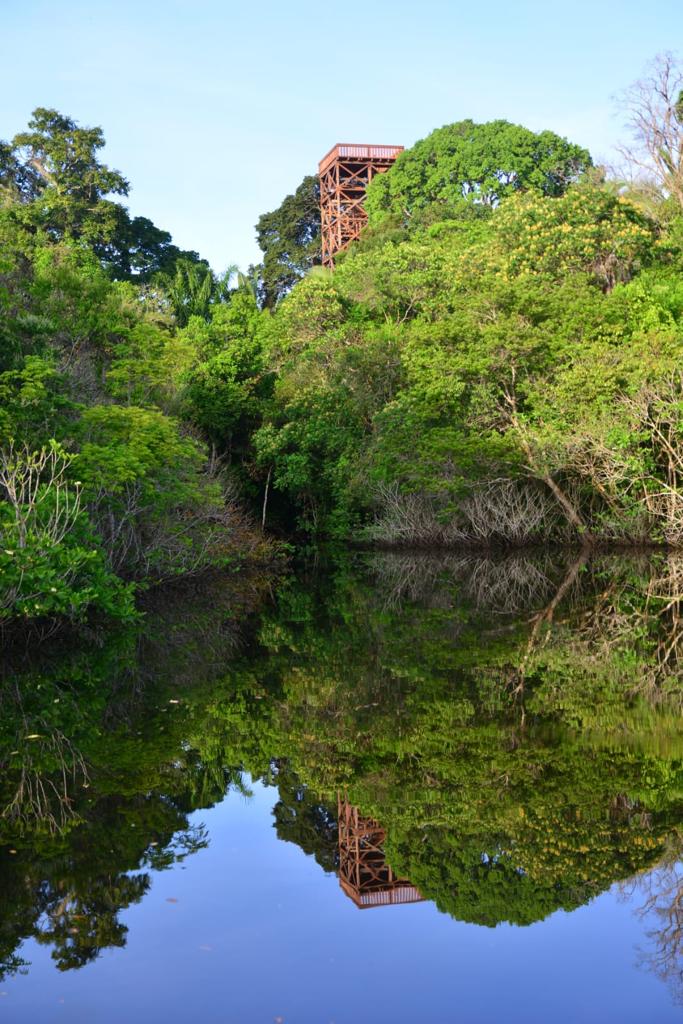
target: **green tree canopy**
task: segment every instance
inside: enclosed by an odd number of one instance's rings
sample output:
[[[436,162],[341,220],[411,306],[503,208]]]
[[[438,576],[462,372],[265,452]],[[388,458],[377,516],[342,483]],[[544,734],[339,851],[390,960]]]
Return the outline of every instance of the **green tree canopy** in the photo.
[[[438,129],[401,154],[387,174],[377,176],[369,187],[365,206],[372,226],[389,214],[409,219],[418,211],[435,203],[448,208],[466,202],[494,206],[505,196],[517,191],[532,190],[548,196],[559,196],[592,164],[588,151],[549,131],[535,133],[523,127],[501,120],[480,124],[465,120]]]
[[[111,196],[128,196],[129,183],[120,173],[102,162],[99,155],[106,142],[101,127],[85,127],[54,109],[38,107],[34,111],[27,130],[16,135],[10,143],[0,141],[0,193],[21,204],[16,212],[33,230],[42,228],[52,240],[82,239],[90,245],[100,261],[114,278],[147,280],[158,271],[172,272],[178,259],[194,264],[200,260],[196,252],[181,250],[173,244],[170,233],[156,227],[146,216],[131,217],[127,209]]]
[[[318,176],[306,176],[294,193],[286,197],[277,209],[262,215],[256,226],[258,243],[264,254],[262,269],[263,300],[266,307],[271,308],[285,295],[310,267],[320,263],[320,199]]]
[[[11,144],[22,165],[36,172],[40,183],[35,189],[44,201],[43,210],[47,228],[58,237],[66,235],[77,237],[92,230],[95,221],[103,227],[111,213],[110,204],[101,205],[108,195],[128,195],[129,183],[119,172],[100,162],[98,152],[105,144],[102,128],[80,128],[75,121],[53,109],[39,107],[34,111],[26,132],[18,133]]]

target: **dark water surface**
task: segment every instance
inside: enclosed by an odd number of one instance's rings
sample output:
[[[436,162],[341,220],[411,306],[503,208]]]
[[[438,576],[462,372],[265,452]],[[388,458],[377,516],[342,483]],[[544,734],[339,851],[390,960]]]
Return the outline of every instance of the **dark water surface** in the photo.
[[[7,657],[0,689],[0,1021],[33,1022],[200,1021],[204,1024],[349,1024],[353,1022],[530,1022],[679,1021],[683,1010],[683,668],[682,563],[672,558],[588,558],[572,553],[507,559],[381,555],[327,566],[276,583],[210,581],[153,595],[142,628],[44,645],[41,655]]]

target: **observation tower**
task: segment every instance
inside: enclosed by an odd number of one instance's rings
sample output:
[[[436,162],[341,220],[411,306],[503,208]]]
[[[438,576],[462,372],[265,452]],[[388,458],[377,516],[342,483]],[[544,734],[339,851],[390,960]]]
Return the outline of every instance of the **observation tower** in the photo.
[[[386,172],[403,150],[403,146],[336,144],[319,162],[322,247],[322,264],[327,267],[334,267],[334,255],[358,238],[367,220],[363,204],[369,183],[376,174]]]

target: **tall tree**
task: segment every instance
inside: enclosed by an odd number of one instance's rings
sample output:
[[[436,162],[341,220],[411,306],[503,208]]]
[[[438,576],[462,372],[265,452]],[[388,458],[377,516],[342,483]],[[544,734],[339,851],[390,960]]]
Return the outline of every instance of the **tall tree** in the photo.
[[[306,176],[294,193],[286,197],[277,209],[261,216],[256,226],[258,243],[264,255],[261,271],[263,304],[271,309],[312,266],[321,263],[320,236],[320,199],[318,176]]]
[[[170,232],[160,229],[149,219],[142,216],[130,217],[126,208],[119,204],[112,204],[114,208],[114,226],[110,237],[93,242],[93,248],[99,258],[115,279],[145,282],[159,272],[173,276],[178,265],[203,263],[199,255],[195,250],[183,250],[174,244]]]
[[[129,184],[121,174],[99,161],[97,153],[106,143],[101,128],[84,128],[54,109],[37,108],[33,113],[26,132],[19,133],[13,138],[12,147],[22,166],[34,172],[40,180],[39,195],[44,201],[43,208],[46,225],[51,232],[59,236],[68,235],[75,237],[91,232],[95,223],[103,230],[111,214],[111,203],[101,206],[108,195],[128,195]]]
[[[466,120],[439,128],[400,155],[388,173],[376,176],[368,190],[366,208],[371,224],[380,222],[388,214],[409,220],[417,211],[434,204],[447,208],[466,202],[494,206],[505,196],[518,191],[532,190],[548,196],[560,196],[592,163],[586,150],[549,131],[535,133],[524,127],[500,120],[479,124]]]
[[[100,161],[99,154],[105,143],[102,128],[80,127],[75,120],[49,108],[36,108],[26,131],[18,133],[10,143],[0,141],[0,192],[21,205],[23,218],[35,227],[41,227],[53,239],[84,239],[113,277],[120,280],[134,279],[144,281],[160,271],[173,274],[178,261],[195,264],[200,262],[197,252],[181,250],[173,244],[170,233],[157,227],[146,217],[131,217],[125,207],[111,196],[128,196],[129,182],[119,173]]]
[[[657,55],[650,65],[646,76],[633,84],[622,96],[621,100],[633,141],[621,147],[621,152],[636,177],[665,197],[671,196],[679,207],[683,207],[683,67],[670,52]]]

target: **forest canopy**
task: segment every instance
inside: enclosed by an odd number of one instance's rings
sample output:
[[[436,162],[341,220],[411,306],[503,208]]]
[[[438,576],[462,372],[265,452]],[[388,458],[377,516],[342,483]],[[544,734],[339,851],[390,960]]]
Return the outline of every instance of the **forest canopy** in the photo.
[[[440,128],[399,155],[389,174],[376,176],[369,188],[365,207],[372,225],[387,215],[409,218],[432,204],[438,204],[442,213],[465,203],[494,206],[507,196],[519,191],[530,191],[547,196],[560,196],[593,165],[588,151],[548,131],[537,133],[502,120],[479,124],[466,120]]]
[[[134,591],[141,585],[234,563],[263,547],[234,498],[234,490],[216,462],[212,464],[204,441],[181,416],[186,372],[197,362],[196,323],[205,324],[213,307],[229,305],[233,290],[192,252],[180,252],[169,235],[144,218],[132,218],[115,197],[128,195],[128,181],[98,159],[105,140],[100,128],[84,128],[55,110],[36,109],[27,130],[0,147],[0,615],[0,624],[83,620],[97,613],[129,619],[134,613]],[[257,308],[251,293],[242,288],[239,301]]]
[[[368,189],[366,231],[328,270],[319,267],[318,179],[309,176],[256,226],[264,262],[242,274],[233,265],[220,275],[146,218],[131,217],[123,203],[130,187],[124,176],[101,161],[104,133],[48,108],[36,109],[26,131],[0,146],[0,560],[2,621],[133,613],[134,590],[157,580],[228,565],[269,550],[262,533],[298,540],[391,545],[678,544],[683,543],[682,211],[683,124],[676,66],[662,57],[626,107],[637,130],[630,151],[640,172],[630,179],[609,177],[584,148],[549,131],[536,132],[505,121],[459,121],[438,129],[407,150]],[[645,160],[660,118],[667,132],[660,160]]]

